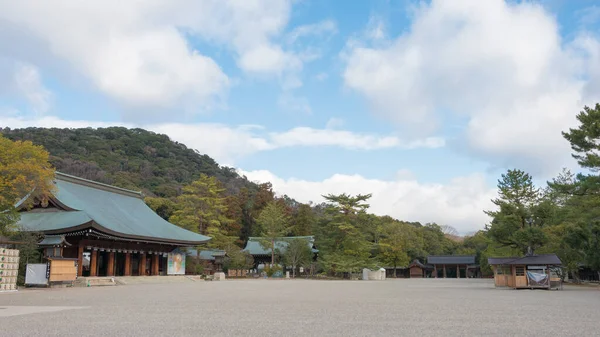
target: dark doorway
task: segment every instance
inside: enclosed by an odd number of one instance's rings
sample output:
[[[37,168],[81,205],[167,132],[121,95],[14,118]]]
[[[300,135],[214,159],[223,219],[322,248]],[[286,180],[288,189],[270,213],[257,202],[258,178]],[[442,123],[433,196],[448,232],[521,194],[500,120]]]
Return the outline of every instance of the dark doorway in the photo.
[[[125,253],[115,253],[115,276],[124,276],[125,274]]]
[[[446,266],[446,277],[449,278],[457,278],[457,273],[456,266]]]
[[[102,276],[104,277],[108,275],[108,265],[109,253],[105,251],[98,251],[97,254],[97,274],[98,276]]]
[[[159,255],[159,275],[167,275],[167,257],[163,256],[164,255]]]
[[[138,254],[131,254],[131,265],[132,271],[131,275],[137,276],[140,275],[140,255]]]
[[[147,272],[143,275],[147,275],[151,274],[152,262],[152,258],[151,256],[147,256],[146,261],[146,267],[145,272]]]

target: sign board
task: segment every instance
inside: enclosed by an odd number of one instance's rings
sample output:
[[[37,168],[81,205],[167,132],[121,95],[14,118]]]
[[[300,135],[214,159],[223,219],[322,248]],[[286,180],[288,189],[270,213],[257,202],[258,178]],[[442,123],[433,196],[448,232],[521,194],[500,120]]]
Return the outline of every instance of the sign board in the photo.
[[[182,252],[178,250],[174,250],[173,252],[168,253],[168,258],[167,275],[185,275],[185,267],[186,255]]]
[[[26,266],[25,285],[47,285],[48,281],[48,273],[47,275],[48,268],[47,264],[44,263],[40,264],[27,264]]]

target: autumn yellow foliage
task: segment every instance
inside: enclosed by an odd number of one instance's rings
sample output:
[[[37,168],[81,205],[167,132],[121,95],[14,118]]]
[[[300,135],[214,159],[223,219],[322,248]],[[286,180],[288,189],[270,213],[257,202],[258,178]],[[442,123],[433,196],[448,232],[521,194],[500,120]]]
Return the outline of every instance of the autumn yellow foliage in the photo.
[[[14,207],[17,202],[30,194],[30,196],[23,205],[30,206],[36,199],[46,203],[49,195],[52,191],[53,187],[54,168],[49,163],[49,154],[42,146],[38,146],[29,141],[12,141],[1,136],[0,134],[0,212],[6,213],[14,211]],[[0,227],[9,225],[5,223],[0,223]]]

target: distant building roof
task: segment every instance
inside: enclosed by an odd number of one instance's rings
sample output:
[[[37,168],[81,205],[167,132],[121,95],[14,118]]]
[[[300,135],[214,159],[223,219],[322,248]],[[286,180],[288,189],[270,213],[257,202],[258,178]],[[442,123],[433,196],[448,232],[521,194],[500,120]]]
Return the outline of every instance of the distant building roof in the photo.
[[[426,265],[420,262],[420,260],[416,259],[414,260],[413,260],[409,266],[409,268],[416,266],[424,269],[428,269],[433,268],[432,266],[428,265]]]
[[[222,250],[201,250],[199,255],[201,260],[207,260],[211,261],[215,260],[215,256],[225,256],[226,252]],[[190,249],[187,254],[193,257],[197,257],[198,255],[198,251],[196,250]]]
[[[19,224],[24,230],[42,232],[46,234],[59,234],[90,229],[113,237],[153,242],[162,242],[181,245],[196,245],[209,241],[209,237],[189,231],[170,223],[159,216],[145,204],[141,193],[72,176],[57,172],[55,182],[56,190],[51,199],[52,204],[57,207],[43,208],[21,212]]]
[[[65,236],[61,235],[46,235],[42,241],[37,244],[40,246],[71,246],[71,244],[66,241]]]
[[[475,264],[475,256],[469,256],[449,255],[444,256],[427,256],[427,264]]]
[[[556,254],[544,254],[540,255],[536,255],[521,257],[497,258],[488,258],[488,264],[493,265],[561,265],[562,263]]]
[[[501,257],[497,258],[488,258],[488,264],[491,265],[498,265],[507,264],[507,263],[517,259],[519,259],[519,257]]]
[[[285,237],[277,238],[274,243],[275,249],[280,251],[281,253],[285,252],[290,242],[296,239],[301,239],[306,240],[308,245],[311,249],[313,253],[317,253],[319,251],[314,248],[314,236],[296,236],[294,237]],[[254,256],[265,255],[271,255],[271,249],[269,248],[265,249],[259,242],[264,239],[260,237],[250,237],[244,249],[246,251],[250,254]]]

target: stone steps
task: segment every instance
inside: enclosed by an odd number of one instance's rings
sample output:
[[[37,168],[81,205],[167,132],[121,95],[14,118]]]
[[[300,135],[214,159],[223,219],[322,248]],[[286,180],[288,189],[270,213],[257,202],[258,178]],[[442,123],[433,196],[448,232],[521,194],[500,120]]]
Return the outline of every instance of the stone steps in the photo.
[[[117,285],[117,283],[114,277],[79,277],[78,279],[73,282],[73,286],[76,287],[82,287],[103,286],[113,286]]]
[[[176,283],[181,283],[194,282],[196,281],[193,277],[189,276],[124,276],[120,277],[115,277],[116,282],[121,285],[144,284],[153,284]]]

